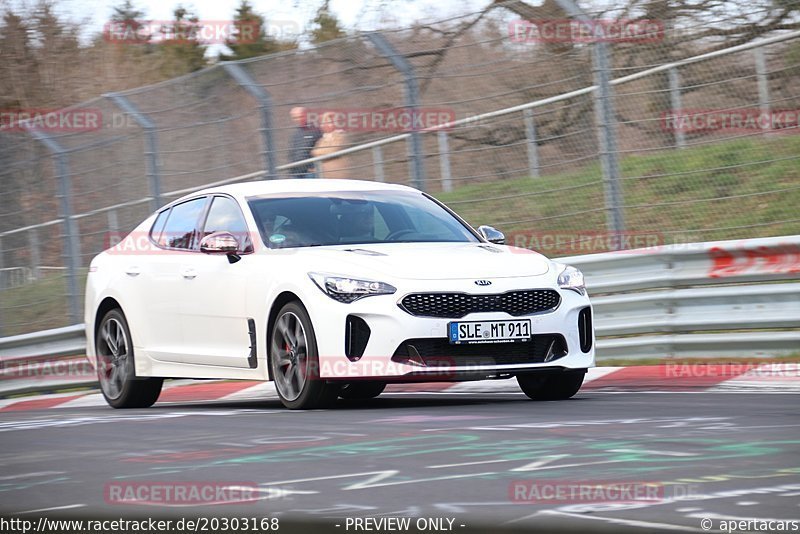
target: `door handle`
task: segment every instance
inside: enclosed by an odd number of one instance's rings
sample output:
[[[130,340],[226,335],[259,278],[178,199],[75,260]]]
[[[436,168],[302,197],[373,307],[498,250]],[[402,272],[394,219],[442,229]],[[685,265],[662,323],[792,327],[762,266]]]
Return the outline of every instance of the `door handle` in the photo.
[[[182,277],[189,280],[194,279],[197,275],[197,271],[191,268],[185,268],[181,273]]]
[[[139,266],[129,266],[125,271],[128,275],[133,277],[137,276],[141,274],[141,270]]]

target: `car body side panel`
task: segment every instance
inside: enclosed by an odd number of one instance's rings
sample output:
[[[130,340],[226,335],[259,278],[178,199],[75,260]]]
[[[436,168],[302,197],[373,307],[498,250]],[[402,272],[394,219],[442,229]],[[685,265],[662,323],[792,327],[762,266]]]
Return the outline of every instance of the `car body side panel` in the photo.
[[[248,313],[245,297],[248,291],[247,276],[254,258],[249,255],[243,256],[240,261],[231,264],[225,255],[214,255],[198,254],[181,267],[192,272],[192,277],[179,279],[179,303],[183,341],[184,361],[194,364],[249,368],[248,357],[249,352]]]

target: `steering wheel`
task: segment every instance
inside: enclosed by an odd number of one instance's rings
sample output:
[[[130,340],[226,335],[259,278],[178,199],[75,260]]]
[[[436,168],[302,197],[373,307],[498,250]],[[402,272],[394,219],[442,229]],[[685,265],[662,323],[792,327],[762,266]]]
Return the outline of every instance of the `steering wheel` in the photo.
[[[403,236],[406,235],[417,233],[416,230],[410,229],[403,229],[392,232],[386,236],[385,241],[394,241]]]

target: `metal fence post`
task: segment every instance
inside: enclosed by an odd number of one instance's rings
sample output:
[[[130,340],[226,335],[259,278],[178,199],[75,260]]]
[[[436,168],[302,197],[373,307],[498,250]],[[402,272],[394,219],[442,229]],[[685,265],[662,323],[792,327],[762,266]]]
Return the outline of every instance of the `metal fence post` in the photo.
[[[769,93],[769,84],[766,60],[763,47],[754,49],[754,54],[756,73],[758,86],[759,106],[762,116],[770,117],[771,107]],[[771,131],[771,119],[768,125],[763,129]]]
[[[78,289],[78,274],[80,263],[80,246],[77,222],[73,217],[71,182],[67,151],[56,141],[40,130],[27,128],[27,132],[36,140],[42,143],[51,153],[54,157],[59,188],[60,206],[60,213],[64,225],[63,260],[67,268],[67,281],[68,315],[72,324],[82,323],[81,298]]]
[[[672,114],[682,113],[682,99],[679,73],[676,67],[673,67],[668,70],[670,97],[670,102]],[[683,148],[686,146],[685,139],[685,134],[681,127],[676,127],[674,132],[675,142],[675,146],[678,148]]]
[[[117,211],[115,208],[107,212],[108,232],[108,237],[106,246],[113,247],[121,241],[122,237],[119,230],[119,223]]]
[[[234,80],[238,84],[257,100],[261,117],[261,132],[263,144],[263,154],[267,179],[278,179],[276,157],[277,153],[273,138],[272,123],[272,98],[268,91],[258,84],[254,78],[236,62],[223,62],[222,67]]]
[[[365,35],[383,56],[387,58],[397,70],[401,72],[404,78],[405,86],[405,99],[406,107],[412,115],[416,116],[420,99],[418,83],[413,67],[386,39],[383,35],[377,32],[370,32]],[[425,191],[426,182],[421,134],[413,127],[409,137],[408,151],[411,162],[411,178],[415,188]]]
[[[540,177],[540,167],[538,153],[537,134],[534,119],[534,114],[532,109],[528,108],[523,111],[524,117],[525,129],[526,133],[527,151],[529,171],[530,176],[536,178]]]
[[[383,157],[382,150],[381,146],[374,146],[372,149],[373,160],[373,164],[375,175],[375,180],[379,182],[385,182],[385,177],[383,163]]]
[[[620,176],[616,135],[616,117],[610,78],[611,74],[609,49],[604,37],[600,36],[594,43],[593,56],[593,63],[595,82],[595,110],[598,126],[600,157],[604,180],[604,190],[607,215],[607,227],[617,239],[612,240],[612,248],[616,250],[622,248],[625,241],[621,238],[625,230],[622,193],[619,180]],[[602,26],[593,24],[593,20],[589,17],[571,0],[555,0],[573,18],[590,25],[595,35]]]
[[[596,111],[600,133],[601,162],[603,170],[607,211],[607,227],[619,238],[612,242],[614,250],[622,248],[625,240],[621,239],[625,231],[625,227],[623,211],[623,194],[619,180],[620,176],[616,135],[616,116],[610,82],[610,71],[608,47],[603,41],[596,43],[594,58],[597,82]]]
[[[124,96],[116,93],[103,95],[110,100],[126,113],[132,116],[136,123],[141,127],[145,134],[146,142],[145,156],[151,197],[151,210],[155,211],[163,205],[161,193],[160,174],[158,162],[158,148],[157,131],[155,125],[146,114],[142,113],[133,103]]]
[[[28,233],[30,252],[30,264],[33,276],[37,281],[40,277],[40,263],[41,265],[40,246],[37,228],[33,228],[28,231]]]
[[[440,168],[442,183],[442,188],[444,192],[448,192],[452,191],[452,181],[450,161],[450,156],[447,132],[440,130],[437,132],[439,151]]]
[[[114,209],[107,211],[107,215],[108,227],[110,232],[119,232],[119,225],[117,211]]]

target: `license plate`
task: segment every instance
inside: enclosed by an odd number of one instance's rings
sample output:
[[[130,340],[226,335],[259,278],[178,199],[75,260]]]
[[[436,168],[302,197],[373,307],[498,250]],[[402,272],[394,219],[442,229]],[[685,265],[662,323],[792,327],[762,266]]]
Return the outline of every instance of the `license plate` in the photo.
[[[514,342],[528,341],[531,337],[531,323],[529,319],[522,320],[486,321],[452,322],[448,324],[448,336],[450,344],[487,343]]]

